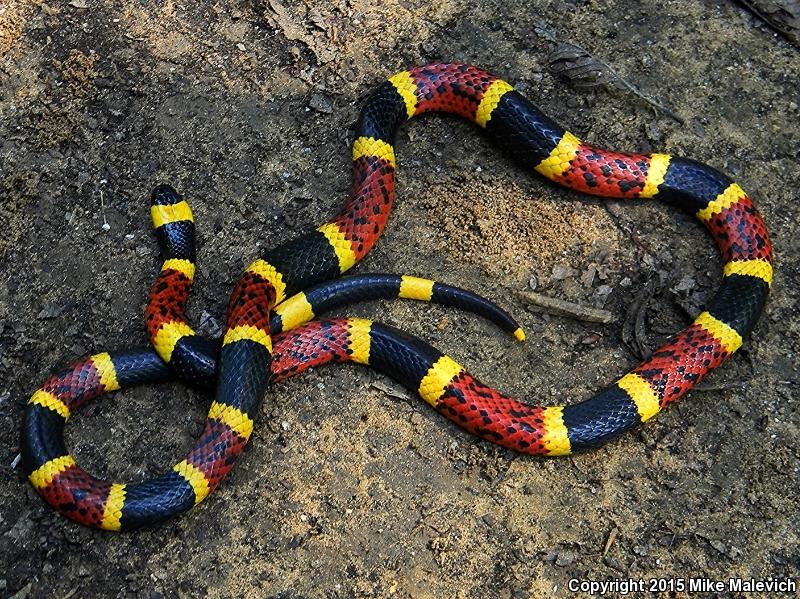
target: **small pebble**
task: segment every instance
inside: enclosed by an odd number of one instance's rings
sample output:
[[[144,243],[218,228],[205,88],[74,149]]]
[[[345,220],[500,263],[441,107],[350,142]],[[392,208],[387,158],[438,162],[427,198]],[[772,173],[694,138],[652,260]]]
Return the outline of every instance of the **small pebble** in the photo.
[[[585,271],[581,277],[581,281],[584,286],[588,288],[592,286],[594,282],[596,276],[598,272],[597,268],[593,264]]]
[[[222,336],[222,329],[218,320],[210,313],[206,311],[202,311],[198,328],[198,331],[208,336],[216,338]]]
[[[311,96],[309,103],[309,108],[321,113],[328,114],[333,113],[333,107],[331,101],[325,96],[321,94],[316,93]]]
[[[576,270],[568,266],[560,265],[555,265],[553,268],[551,278],[554,281],[560,281],[574,276],[578,273]]]
[[[719,540],[713,540],[709,543],[715,550],[724,555],[728,554],[727,553],[727,548],[723,542]]]
[[[599,297],[604,298],[611,294],[613,290],[609,285],[602,285],[597,288],[596,293]]]
[[[624,569],[620,563],[616,558],[609,556],[603,557],[603,563],[607,566],[616,570],[620,571],[624,571]]]
[[[695,280],[692,276],[687,275],[682,277],[680,281],[673,289],[674,292],[681,293],[685,293],[690,291],[696,288],[697,284]]]
[[[594,346],[602,339],[601,335],[597,333],[592,333],[592,334],[582,339],[581,343],[584,345],[590,345]]]
[[[653,141],[661,141],[662,137],[660,130],[655,122],[648,125],[646,130],[648,138]]]
[[[555,561],[555,564],[558,566],[563,567],[571,565],[575,561],[576,557],[574,553],[570,551],[559,551]]]
[[[41,320],[44,320],[56,318],[62,314],[65,306],[53,303],[47,305],[38,313],[37,318]]]
[[[295,535],[289,540],[288,544],[288,548],[291,549],[295,549],[299,547],[303,542],[303,537],[299,535]]]

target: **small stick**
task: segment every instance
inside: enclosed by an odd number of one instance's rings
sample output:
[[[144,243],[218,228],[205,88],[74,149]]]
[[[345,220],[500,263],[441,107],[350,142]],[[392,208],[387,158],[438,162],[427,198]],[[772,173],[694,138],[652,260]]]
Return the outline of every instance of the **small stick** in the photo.
[[[608,553],[611,547],[616,539],[618,532],[618,528],[614,527],[610,532],[608,537],[604,549],[603,554],[604,558]]]
[[[541,308],[547,312],[559,315],[572,317],[583,321],[606,324],[612,322],[613,318],[613,314],[608,310],[593,308],[551,297],[532,292],[518,291],[514,291],[514,295],[529,306],[535,306]]]
[[[372,382],[370,386],[377,389],[385,394],[390,397],[406,401],[411,399],[410,395],[400,392],[385,384],[378,381],[374,381],[376,382]]]
[[[102,229],[106,231],[110,229],[110,225],[108,223],[106,219],[105,211],[105,207],[103,191],[99,190],[100,197],[101,201],[101,213],[103,221]]]

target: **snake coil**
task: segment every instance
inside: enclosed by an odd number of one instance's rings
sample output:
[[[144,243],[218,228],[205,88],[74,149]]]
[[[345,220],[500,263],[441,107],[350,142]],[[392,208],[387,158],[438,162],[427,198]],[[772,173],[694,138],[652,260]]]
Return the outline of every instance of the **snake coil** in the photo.
[[[632,154],[609,151],[587,144],[550,119],[508,83],[477,67],[461,64],[432,64],[400,72],[374,90],[362,110],[353,145],[354,183],[341,213],[312,232],[271,250],[248,267],[231,295],[217,372],[214,349],[194,335],[183,316],[183,306],[194,271],[194,250],[178,238],[155,286],[147,312],[147,325],[160,359],[149,349],[125,354],[123,360],[99,353],[49,381],[30,398],[22,440],[26,474],[45,500],[67,516],[85,524],[115,530],[151,525],[186,511],[214,490],[233,466],[248,441],[259,406],[271,378],[281,378],[330,361],[365,363],[397,379],[462,428],[489,441],[526,454],[563,455],[600,445],[647,420],[688,391],[735,352],[750,333],[763,309],[772,281],[772,249],[764,222],[747,194],[724,174],[702,163],[665,154]],[[361,319],[315,321],[273,338],[274,314],[296,323],[315,311],[301,301],[291,309],[281,308],[285,299],[347,271],[364,257],[382,234],[395,196],[395,157],[393,141],[399,126],[411,117],[434,111],[456,114],[479,125],[519,164],[562,186],[591,195],[624,199],[657,199],[695,215],[707,227],[721,254],[724,278],[720,289],[705,311],[646,360],[593,398],[567,406],[540,407],[517,401],[481,383],[449,357],[421,341],[396,329]],[[66,451],[61,434],[65,420],[79,404],[132,382],[165,380],[171,375],[166,360],[182,375],[216,382],[216,393],[202,434],[175,468],[153,480],[130,485],[100,481],[82,470]],[[154,224],[188,233],[187,207],[164,189],[154,205]],[[409,292],[425,300],[430,290],[412,282]]]

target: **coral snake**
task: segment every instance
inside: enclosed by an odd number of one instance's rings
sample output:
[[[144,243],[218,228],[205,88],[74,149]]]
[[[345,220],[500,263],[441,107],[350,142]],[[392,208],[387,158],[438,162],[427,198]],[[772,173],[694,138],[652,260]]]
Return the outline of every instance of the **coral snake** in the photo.
[[[46,382],[31,398],[26,411],[22,440],[25,472],[41,496],[64,515],[84,524],[116,531],[152,525],[192,508],[219,485],[247,444],[267,384],[323,363],[349,361],[367,364],[402,383],[458,425],[481,438],[522,453],[555,456],[597,446],[647,420],[679,398],[735,352],[753,328],[764,306],[772,281],[772,247],[762,218],[743,189],[717,170],[696,161],[663,154],[620,154],[588,145],[555,123],[509,84],[484,70],[465,64],[434,64],[399,72],[372,92],[361,112],[353,145],[353,185],[342,212],[312,232],[271,250],[247,268],[231,295],[221,349],[193,334],[182,313],[194,271],[193,223],[188,205],[165,186],[155,190],[152,214],[166,257],[147,309],[147,326],[159,357],[150,349],[92,356]],[[314,316],[321,296],[353,300],[369,296],[370,283],[352,284],[345,278],[315,289],[316,284],[333,280],[361,260],[381,235],[395,196],[395,134],[402,123],[414,116],[433,111],[456,114],[479,125],[517,162],[558,184],[588,194],[613,198],[658,199],[695,215],[705,225],[717,245],[724,265],[722,286],[705,311],[638,366],[592,398],[569,406],[540,407],[519,402],[481,383],[450,358],[424,342],[394,328],[360,319],[319,320],[296,326]],[[97,395],[136,383],[164,381],[175,374],[217,385],[203,432],[180,463],[157,479],[128,485],[98,480],[79,467],[63,445],[63,424],[75,408]],[[376,296],[436,300],[437,285],[420,279],[375,275]],[[476,296],[454,291],[466,303],[449,302],[492,317],[505,328],[516,332],[514,321]],[[301,292],[291,303],[283,300]]]

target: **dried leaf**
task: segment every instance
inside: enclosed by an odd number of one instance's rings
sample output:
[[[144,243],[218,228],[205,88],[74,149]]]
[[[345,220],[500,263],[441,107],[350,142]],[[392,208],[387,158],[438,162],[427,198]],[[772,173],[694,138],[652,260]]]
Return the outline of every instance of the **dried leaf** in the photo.
[[[278,0],[269,0],[269,4],[275,16],[275,20],[277,24],[282,30],[288,41],[302,41],[308,44],[305,29],[296,23],[294,18],[285,5]]]
[[[800,47],[800,0],[739,0],[742,4],[762,19],[791,42]]]
[[[303,42],[315,55],[320,64],[327,64],[336,58],[338,54],[338,49],[331,46],[319,36],[316,36],[302,24],[305,19],[305,13],[294,4],[285,3],[281,0],[268,0],[273,13],[272,18],[276,24],[282,31],[287,40]],[[298,10],[291,12],[290,7]]]
[[[328,27],[328,22],[318,9],[314,7],[310,9],[308,16],[313,24],[320,29],[326,32]]]
[[[582,89],[588,89],[596,87],[604,87],[608,89],[615,89],[632,93],[660,110],[682,124],[684,120],[657,100],[642,93],[632,84],[623,78],[607,63],[595,57],[579,46],[569,43],[561,43],[549,54],[548,61],[550,70],[556,75],[564,79],[576,87]]]
[[[609,86],[624,89],[620,82],[621,78],[617,74],[610,66],[589,54],[586,50],[576,45],[568,43],[560,43],[548,57],[549,67],[553,73],[580,88],[590,88],[600,86]]]
[[[647,308],[650,301],[655,295],[657,291],[656,281],[650,278],[637,294],[632,304],[628,308],[622,329],[622,341],[638,358],[643,359],[649,357],[652,353],[647,344],[645,326],[645,317]]]
[[[75,8],[82,9],[87,9],[89,8],[88,4],[86,0],[70,0],[69,5]]]

